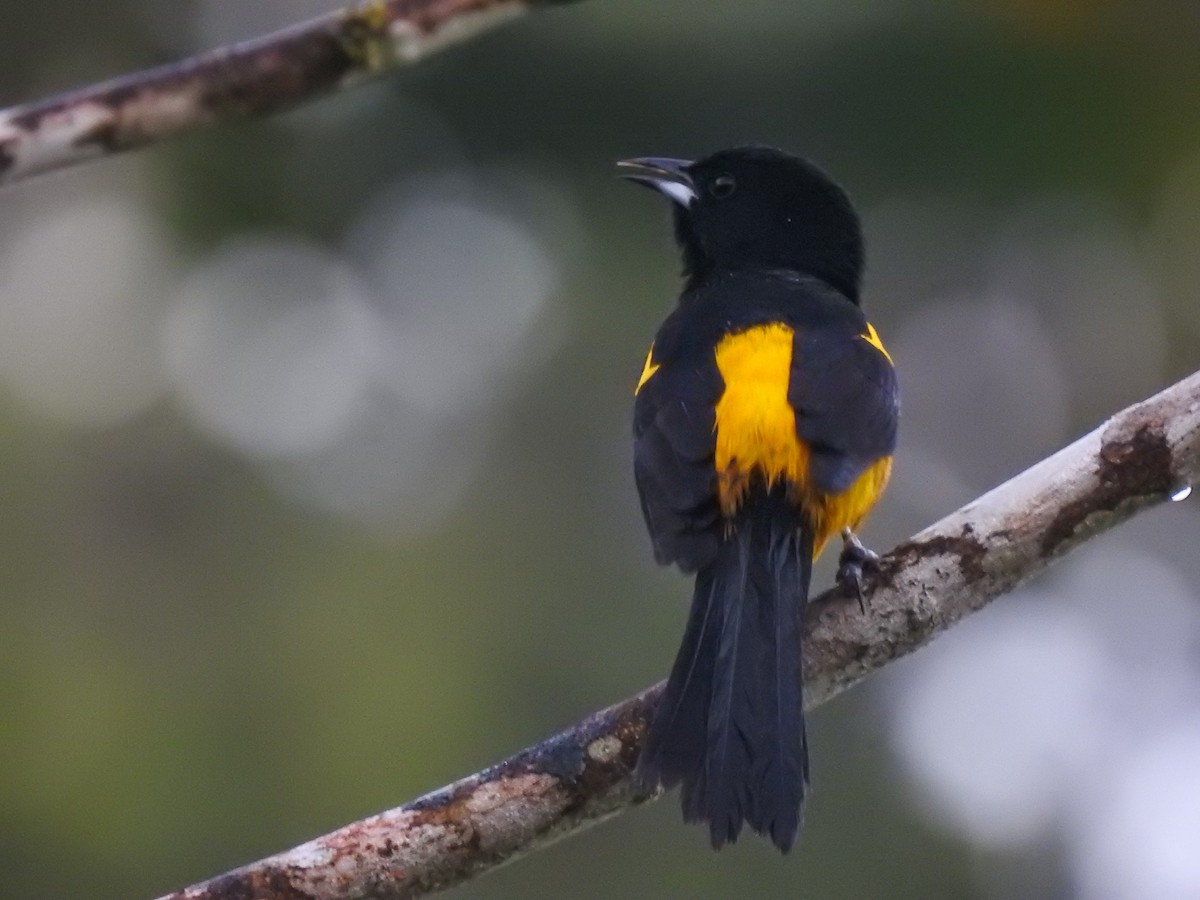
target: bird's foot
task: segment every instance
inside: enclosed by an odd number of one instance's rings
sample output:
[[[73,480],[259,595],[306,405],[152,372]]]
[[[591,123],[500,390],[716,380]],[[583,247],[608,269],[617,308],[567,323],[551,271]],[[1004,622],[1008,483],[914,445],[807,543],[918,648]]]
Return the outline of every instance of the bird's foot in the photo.
[[[863,576],[868,571],[879,571],[880,556],[866,547],[848,526],[842,530],[843,548],[839,557],[839,567],[835,578],[841,588],[857,598],[860,610],[864,615],[866,611],[863,590]]]

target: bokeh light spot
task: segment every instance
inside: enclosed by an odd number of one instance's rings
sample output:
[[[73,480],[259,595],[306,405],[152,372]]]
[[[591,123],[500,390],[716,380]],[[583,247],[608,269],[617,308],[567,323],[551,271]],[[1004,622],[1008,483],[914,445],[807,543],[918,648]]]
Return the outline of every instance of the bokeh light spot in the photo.
[[[86,194],[69,204],[37,208],[0,252],[0,377],[20,400],[41,414],[78,425],[107,426],[126,420],[156,402],[166,387],[154,339],[159,322],[161,300],[174,258],[151,217],[136,200],[125,197]]]
[[[265,456],[291,455],[323,447],[343,431],[359,404],[371,374],[376,351],[374,318],[358,280],[328,252],[293,240],[254,237],[228,243],[188,277],[166,324],[164,344],[167,363],[183,406],[208,434],[245,452]]]

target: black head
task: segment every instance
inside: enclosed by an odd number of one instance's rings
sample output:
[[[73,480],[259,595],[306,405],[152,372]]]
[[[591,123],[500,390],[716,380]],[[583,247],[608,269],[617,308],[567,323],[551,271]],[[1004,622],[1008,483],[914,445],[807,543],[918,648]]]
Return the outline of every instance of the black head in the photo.
[[[770,148],[748,147],[720,151],[695,162],[663,158],[640,158],[620,162],[623,176],[658,190],[674,201],[676,234],[684,253],[685,270],[691,277],[704,279],[709,273],[753,267],[792,270],[819,277],[857,303],[863,266],[863,244],[859,220],[845,191],[810,162]]]

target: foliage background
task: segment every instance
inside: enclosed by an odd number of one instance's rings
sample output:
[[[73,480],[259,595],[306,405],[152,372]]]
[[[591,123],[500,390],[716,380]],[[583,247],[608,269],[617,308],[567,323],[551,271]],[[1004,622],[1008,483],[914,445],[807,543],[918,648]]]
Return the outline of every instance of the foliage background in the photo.
[[[400,802],[498,759],[665,674],[676,645],[689,585],[652,565],[628,469],[630,395],[649,339],[677,289],[663,204],[612,179],[613,160],[634,155],[694,155],[741,142],[773,143],[818,159],[848,186],[864,213],[871,265],[865,301],[901,366],[906,411],[895,486],[866,535],[883,548],[1197,365],[1200,214],[1200,15],[1188,2],[1104,0],[868,0],[859,3],[594,0],[536,16],[383,82],[273,120],[202,135],[7,190],[0,204],[0,870],[13,897],[153,897]],[[815,792],[800,848],[784,860],[753,839],[715,856],[668,798],[461,889],[458,897],[799,896],[818,898],[1180,898],[1200,896],[1200,605],[1200,516],[1187,504],[1158,511],[813,717]],[[0,103],[14,103],[257,33],[333,6],[330,2],[120,0],[99,4],[0,5]]]

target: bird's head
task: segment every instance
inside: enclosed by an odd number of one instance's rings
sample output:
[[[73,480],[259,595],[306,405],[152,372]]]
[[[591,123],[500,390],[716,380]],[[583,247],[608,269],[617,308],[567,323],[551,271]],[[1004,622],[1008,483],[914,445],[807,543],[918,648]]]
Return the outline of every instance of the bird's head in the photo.
[[[750,268],[791,270],[819,277],[857,303],[864,261],[863,243],[859,219],[845,191],[814,164],[771,148],[746,147],[720,151],[697,161],[652,157],[625,160],[618,164],[622,176],[655,189],[674,202],[676,234],[683,251],[685,270],[690,277],[703,279],[712,273]]]

